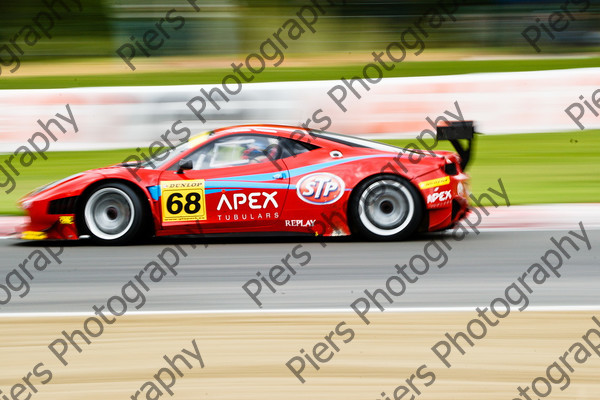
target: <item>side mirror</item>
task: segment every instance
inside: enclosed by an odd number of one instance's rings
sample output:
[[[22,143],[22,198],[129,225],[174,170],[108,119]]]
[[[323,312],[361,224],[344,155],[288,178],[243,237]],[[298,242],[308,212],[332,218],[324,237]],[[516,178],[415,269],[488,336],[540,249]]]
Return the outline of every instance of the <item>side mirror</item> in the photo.
[[[179,167],[177,173],[178,174],[184,173],[182,172],[185,170],[192,170],[193,168],[193,164],[192,160],[186,159],[182,159],[184,160],[179,161]]]

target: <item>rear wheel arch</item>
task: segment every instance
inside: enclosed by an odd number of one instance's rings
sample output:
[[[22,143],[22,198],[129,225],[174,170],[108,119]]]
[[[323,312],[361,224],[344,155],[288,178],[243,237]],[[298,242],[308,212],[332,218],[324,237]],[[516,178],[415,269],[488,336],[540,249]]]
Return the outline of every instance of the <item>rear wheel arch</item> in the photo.
[[[414,185],[409,178],[400,174],[391,173],[385,172],[379,172],[365,177],[357,183],[354,186],[349,197],[348,206],[350,206],[350,202],[353,197],[357,195],[357,189],[367,181],[375,177],[383,177],[388,176],[397,178],[402,179],[412,186],[420,193],[420,191],[417,186]],[[422,195],[418,195],[421,201],[421,205],[425,208],[425,201]]]
[[[420,230],[427,219],[427,212],[424,199],[419,189],[406,177],[399,174],[387,173],[377,173],[364,178],[355,185],[349,197],[347,210],[348,220],[352,234],[357,234],[370,239],[383,240],[398,240],[403,239]],[[401,229],[400,232],[387,235],[378,235],[376,226],[372,232],[366,227],[359,214],[361,210],[359,206],[360,198],[369,187],[380,182],[385,182],[387,181],[394,181],[406,188],[406,191],[398,187],[398,190],[405,193],[409,192],[414,206],[414,215],[407,225],[406,229]]]

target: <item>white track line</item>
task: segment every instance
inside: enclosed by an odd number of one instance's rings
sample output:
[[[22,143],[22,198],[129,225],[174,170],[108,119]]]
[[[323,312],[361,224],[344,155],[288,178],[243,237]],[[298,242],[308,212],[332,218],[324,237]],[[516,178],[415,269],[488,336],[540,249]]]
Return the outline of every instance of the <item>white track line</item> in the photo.
[[[562,231],[564,232],[572,230],[576,224],[572,225],[559,227],[558,226],[550,227],[489,227],[477,227],[478,230],[482,232],[498,233],[507,232],[541,232],[546,231],[551,232],[558,231]],[[593,231],[600,230],[600,225],[584,225],[586,231]],[[473,232],[468,232],[471,234]]]
[[[482,232],[496,233],[511,232],[543,232],[568,231],[573,229],[573,226],[565,226],[561,227],[527,227],[523,228],[515,227],[492,227],[488,228],[484,227],[478,227],[477,229]],[[16,241],[22,241],[19,237],[15,235],[16,236],[0,236],[0,240],[6,240],[13,239]],[[595,231],[600,230],[600,225],[591,225],[589,226],[585,226],[586,231]],[[430,234],[438,234],[442,235],[445,233],[452,233],[449,229],[448,231],[434,232]],[[51,241],[40,241],[40,243],[51,243]],[[474,234],[473,232],[469,232],[470,236]],[[265,245],[269,243],[268,241],[265,241]]]
[[[321,314],[354,313],[354,311],[348,308],[301,308],[297,309],[274,309],[264,310],[256,309],[234,310],[184,310],[162,311],[134,311],[125,313],[124,315],[141,316],[168,315],[206,315],[229,314]],[[475,307],[487,307],[483,305],[468,307],[422,307],[390,308],[385,310],[385,313],[403,313],[464,312],[475,312]],[[0,318],[32,318],[55,317],[83,317],[96,316],[93,312],[24,312],[20,313],[0,313]],[[523,312],[563,312],[600,311],[600,305],[580,305],[568,306],[554,305],[552,306],[535,306],[529,307]]]

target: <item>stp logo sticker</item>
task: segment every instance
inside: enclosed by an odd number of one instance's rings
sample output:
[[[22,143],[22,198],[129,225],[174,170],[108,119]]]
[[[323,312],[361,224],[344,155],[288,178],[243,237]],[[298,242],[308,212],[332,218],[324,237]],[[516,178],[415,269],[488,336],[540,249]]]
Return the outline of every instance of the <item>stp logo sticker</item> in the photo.
[[[342,179],[335,175],[328,173],[315,173],[303,177],[297,184],[297,195],[304,201],[311,204],[321,205],[334,203],[342,197],[345,189],[345,185]]]

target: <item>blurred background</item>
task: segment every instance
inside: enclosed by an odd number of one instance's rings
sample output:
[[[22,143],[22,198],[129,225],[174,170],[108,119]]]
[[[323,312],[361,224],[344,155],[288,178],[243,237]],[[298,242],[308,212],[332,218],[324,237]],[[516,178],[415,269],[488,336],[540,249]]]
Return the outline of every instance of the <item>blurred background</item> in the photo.
[[[412,385],[414,367],[425,361],[442,373],[427,398],[462,398],[513,398],[517,386],[544,372],[592,324],[589,313],[598,309],[598,249],[585,250],[565,261],[561,282],[553,279],[532,296],[532,306],[544,306],[544,312],[510,316],[464,357],[452,354],[453,370],[444,369],[428,349],[447,332],[463,331],[473,313],[448,312],[446,306],[484,305],[492,293],[509,295],[506,285],[517,277],[528,288],[522,271],[548,249],[550,237],[559,237],[581,220],[589,231],[597,228],[600,195],[600,0],[464,1],[453,16],[433,20],[422,53],[413,49],[381,79],[354,85],[361,98],[351,93],[341,78],[364,77],[365,66],[374,62],[372,52],[382,52],[440,4],[452,10],[454,1],[328,0],[0,0],[0,238],[26,219],[16,201],[38,187],[85,170],[117,164],[148,149],[176,126],[194,133],[243,123],[278,123],[323,128],[323,116],[329,116],[328,130],[413,147],[422,145],[416,140],[438,117],[473,119],[478,132],[468,170],[472,193],[478,195],[503,184],[512,206],[495,208],[483,223],[509,230],[475,235],[453,245],[453,262],[412,288],[394,307],[435,306],[424,313],[373,315],[374,326],[356,332],[359,338],[318,373],[308,366],[309,384],[299,385],[284,366],[284,360],[323,337],[341,318],[353,325],[350,314],[330,314],[332,306],[346,308],[362,289],[380,287],[399,261],[429,251],[424,241],[444,237],[436,235],[400,243],[330,243],[326,249],[314,242],[307,245],[315,260],[266,307],[302,307],[301,313],[234,314],[233,310],[257,310],[240,288],[243,281],[290,257],[291,238],[270,245],[253,239],[234,244],[218,240],[195,250],[178,268],[180,276],[153,290],[145,309],[174,315],[124,317],[90,345],[68,353],[70,369],[48,361],[48,342],[88,325],[81,313],[118,292],[118,285],[145,272],[139,269],[167,243],[193,244],[197,241],[154,242],[138,247],[65,246],[61,266],[33,260],[31,243],[0,242],[7,286],[19,267],[31,277],[32,293],[25,303],[14,293],[12,304],[1,303],[2,312],[35,311],[35,315],[5,318],[1,338],[0,394],[11,392],[13,400],[23,393],[20,376],[42,360],[56,371],[56,379],[42,389],[42,372],[32,380],[40,390],[32,399],[112,399],[122,389],[124,398],[165,364],[159,355],[176,355],[197,336],[208,369],[190,371],[175,387],[179,398],[264,399],[274,397],[289,399],[381,398],[404,380]],[[305,6],[323,8],[312,28],[284,48],[285,60],[276,67],[272,61],[236,94],[209,102],[202,91],[223,90],[223,78],[233,73],[231,63],[241,63],[256,52]],[[598,398],[599,359],[594,357],[584,365],[578,365],[568,392],[554,385],[553,399]],[[49,143],[45,156],[31,152],[31,138],[52,118],[64,124],[65,133],[52,126],[58,141]],[[142,40],[153,33],[169,38],[152,51]],[[116,51],[136,51],[133,71]],[[537,53],[521,33],[540,34]],[[333,90],[339,97],[345,90],[344,113],[328,94]],[[451,150],[450,145],[424,138],[428,148]],[[186,104],[195,99],[196,108],[205,100],[202,120]],[[557,228],[562,232],[537,231],[539,221]],[[571,106],[583,130],[564,111]],[[188,315],[190,309],[213,310],[204,315]],[[73,125],[58,117],[72,113]],[[589,233],[594,247],[598,241],[597,231]],[[72,310],[79,313],[62,318],[56,316]],[[8,191],[9,175],[17,185]],[[311,315],[305,308],[327,311]]]
[[[475,190],[484,190],[502,174],[515,190],[514,203],[592,202],[600,199],[600,174],[589,174],[598,167],[600,108],[585,108],[580,96],[591,105],[600,85],[600,3],[582,1],[470,1],[456,5],[451,1],[266,0],[262,1],[162,0],[24,0],[0,3],[0,165],[40,129],[38,120],[47,121],[70,106],[78,125],[78,132],[68,131],[51,144],[49,160],[39,160],[19,171],[17,190],[7,194],[0,189],[0,214],[20,213],[14,202],[35,187],[78,171],[118,163],[150,145],[179,121],[194,133],[225,126],[248,123],[275,123],[298,125],[312,119],[310,126],[385,141],[402,146],[410,143],[437,118],[450,112],[474,120],[480,133],[476,158],[471,168]],[[426,14],[436,29],[424,22],[423,49],[406,47],[406,58],[367,89],[356,83],[360,99],[344,87],[341,78],[364,77],[365,65],[374,62],[372,52],[383,52],[389,44],[401,39]],[[252,54],[258,54],[267,39],[278,45],[285,59],[280,62],[265,60],[266,67],[236,94],[210,102],[201,91],[223,90],[223,78],[233,73],[232,63],[243,63]],[[310,31],[306,25],[300,25],[299,12],[310,18],[306,6],[319,11]],[[455,22],[446,16],[431,18],[431,10],[440,10],[440,4],[454,11]],[[346,92],[344,113],[329,93],[337,87],[337,97]],[[148,31],[155,31],[155,50],[143,43]],[[574,114],[583,113],[580,119],[583,131],[565,111],[571,105]],[[290,20],[305,28],[296,28],[297,41],[289,39]],[[201,119],[187,105],[192,100],[196,108],[206,102]],[[539,53],[522,37],[525,29],[536,41]],[[121,48],[125,58],[136,52],[130,67],[117,52]],[[314,122],[318,111],[332,123]],[[276,35],[281,31],[287,47],[277,44]],[[546,174],[558,164],[562,167],[551,178]]]
[[[273,33],[285,19],[290,18],[300,7],[311,3],[303,0],[259,0],[255,1],[227,0],[218,1],[200,0],[195,2],[202,10],[196,13],[187,1],[125,0],[81,0],[82,9],[57,22],[52,31],[53,40],[28,50],[22,59],[48,61],[64,58],[97,57],[114,57],[116,49],[132,35],[141,38],[144,32],[174,7],[186,20],[186,27],[173,35],[168,44],[157,53],[156,57],[233,55],[256,51],[256,44]],[[428,1],[397,1],[387,0],[367,1],[347,0],[345,5],[339,0],[333,6],[324,0],[319,0],[328,10],[317,25],[319,34],[305,37],[289,52],[316,56],[326,51],[332,58],[339,54],[373,49],[383,44],[397,39],[397,35],[437,3]],[[460,7],[458,21],[444,28],[444,33],[433,38],[428,42],[429,48],[483,52],[503,52],[532,55],[532,50],[521,35],[521,31],[539,18],[545,23],[552,12],[559,11],[564,1],[541,0],[535,1],[503,0],[505,1],[469,1]],[[584,8],[586,3],[569,6],[576,19],[552,41],[544,35],[540,42],[546,54],[558,54],[571,52],[588,53],[597,51],[600,47],[600,5],[590,0],[588,8],[582,12],[573,11]],[[16,34],[20,28],[31,23],[31,19],[46,7],[41,0],[21,0],[0,3],[0,33],[3,43]],[[75,9],[74,0],[63,0],[64,4]]]

